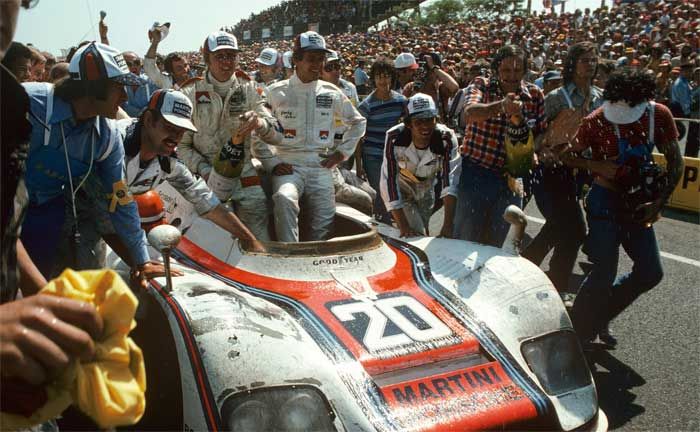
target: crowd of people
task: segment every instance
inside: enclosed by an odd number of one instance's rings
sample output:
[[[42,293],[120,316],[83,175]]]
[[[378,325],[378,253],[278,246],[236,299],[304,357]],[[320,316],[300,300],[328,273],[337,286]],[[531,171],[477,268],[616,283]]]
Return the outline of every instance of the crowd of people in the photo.
[[[265,251],[267,241],[325,240],[331,237],[336,201],[354,204],[384,223],[394,224],[403,237],[431,234],[501,247],[510,226],[501,218],[507,205],[525,206],[531,197],[548,221],[522,254],[537,265],[554,249],[548,273],[558,291],[565,293],[580,248],[593,264],[571,308],[572,321],[583,343],[600,338],[614,345],[608,324],[641,294],[657,285],[663,276],[653,225],[679,179],[683,164],[674,117],[691,119],[685,152],[697,157],[700,84],[700,15],[697,1],[635,4],[615,8],[484,21],[477,18],[408,30],[393,27],[371,34],[302,32],[292,39],[244,46],[228,31],[212,31],[197,52],[158,54],[163,33],[149,31],[150,47],[144,55],[110,46],[106,23],[100,22],[101,42],[83,42],[63,60],[30,46],[2,39],[2,160],[4,177],[2,191],[2,359],[16,376],[36,384],[66,358],[92,348],[83,336],[96,330],[94,312],[87,309],[78,317],[58,311],[76,304],[57,305],[34,294],[65,267],[98,268],[104,265],[104,241],[132,267],[132,285],[146,287],[147,279],[163,273],[163,266],[149,258],[144,232],[144,209],[159,198],[153,189],[167,181],[192,203],[196,211],[239,239],[245,251]],[[60,342],[29,343],[27,334],[8,330],[21,319],[21,308],[55,309],[58,317],[68,316]],[[255,16],[254,25],[276,25],[279,8],[322,7],[324,3],[291,1]],[[631,273],[616,277],[620,244],[635,263]],[[429,232],[429,219],[439,207],[445,208],[440,232]],[[650,156],[654,146],[667,158],[663,171]]]

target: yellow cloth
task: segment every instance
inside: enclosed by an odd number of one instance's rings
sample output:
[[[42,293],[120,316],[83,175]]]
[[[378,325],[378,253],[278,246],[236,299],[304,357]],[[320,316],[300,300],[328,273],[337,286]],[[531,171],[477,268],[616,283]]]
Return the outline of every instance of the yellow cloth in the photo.
[[[0,422],[3,429],[11,430],[29,427],[57,417],[72,403],[92,418],[101,428],[105,428],[136,423],[144,414],[146,384],[145,367],[141,350],[127,335],[135,326],[134,316],[138,303],[135,297],[117,273],[111,270],[75,271],[68,269],[42,289],[40,293],[74,299],[93,304],[104,322],[104,331],[99,341],[95,341],[96,355],[91,361],[75,361],[61,376],[47,385],[48,402],[28,418],[3,412]]]

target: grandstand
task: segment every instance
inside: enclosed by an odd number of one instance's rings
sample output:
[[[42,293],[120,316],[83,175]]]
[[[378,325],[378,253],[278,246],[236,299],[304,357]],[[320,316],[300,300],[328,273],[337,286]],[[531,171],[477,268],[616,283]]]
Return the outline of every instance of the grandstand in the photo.
[[[415,8],[425,0],[288,0],[238,22],[230,30],[238,36],[241,43],[246,44],[263,40],[277,40],[291,37],[307,30],[314,30],[324,35],[335,33],[343,33],[349,31],[363,31],[376,24],[409,9]]]

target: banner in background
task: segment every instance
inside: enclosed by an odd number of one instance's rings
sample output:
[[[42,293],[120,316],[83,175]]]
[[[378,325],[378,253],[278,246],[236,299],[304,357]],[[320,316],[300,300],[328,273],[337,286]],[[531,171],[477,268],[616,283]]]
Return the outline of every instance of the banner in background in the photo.
[[[293,36],[293,26],[284,26],[283,31],[283,35],[284,37],[288,37]]]
[[[262,28],[262,38],[269,38],[271,34],[270,29],[271,28]]]
[[[245,30],[243,33],[243,39],[246,40],[250,40],[251,38],[251,31],[249,30]]]

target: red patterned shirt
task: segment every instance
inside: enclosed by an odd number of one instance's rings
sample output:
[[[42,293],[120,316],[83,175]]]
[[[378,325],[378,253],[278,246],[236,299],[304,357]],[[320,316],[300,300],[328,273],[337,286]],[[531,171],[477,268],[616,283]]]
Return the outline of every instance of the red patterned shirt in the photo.
[[[499,114],[484,121],[467,123],[461,151],[464,158],[473,163],[492,170],[500,172],[505,162],[505,148],[506,128],[510,119],[504,113]],[[523,104],[522,112],[535,137],[546,129],[546,120],[544,108],[544,96],[542,92],[536,85],[522,81],[519,96]],[[502,99],[504,96],[499,87],[497,81],[490,81],[484,77],[478,77],[467,87],[465,108],[474,104],[488,104]]]
[[[590,146],[594,160],[600,160],[617,157],[619,152],[617,140],[613,124],[605,118],[602,107],[594,111],[583,120],[576,136],[576,142],[573,151],[582,151]],[[678,139],[678,134],[672,114],[666,106],[656,103],[654,110],[654,142],[663,148],[669,143]],[[631,147],[647,143],[649,131],[649,111],[647,110],[638,121],[628,124],[622,124],[618,125],[621,137],[628,140]]]

